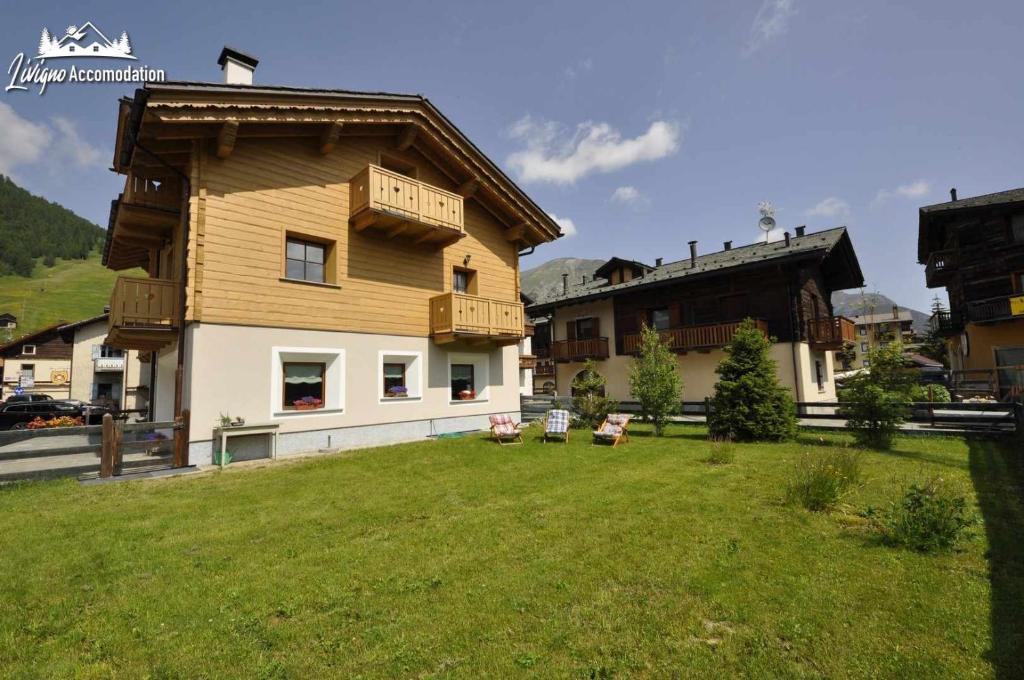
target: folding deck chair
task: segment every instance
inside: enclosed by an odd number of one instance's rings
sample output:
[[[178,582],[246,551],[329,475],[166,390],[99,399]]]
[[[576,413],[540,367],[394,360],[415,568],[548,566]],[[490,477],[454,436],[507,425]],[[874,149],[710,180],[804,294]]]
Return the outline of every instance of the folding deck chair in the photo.
[[[618,445],[622,440],[628,442],[629,439],[627,430],[631,415],[627,414],[608,414],[605,420],[597,430],[593,431],[593,435],[595,442],[610,442],[613,447]]]
[[[509,443],[515,443],[522,444],[523,440],[521,432],[519,428],[519,424],[514,422],[510,416],[506,415],[491,415],[489,418],[491,431],[494,438],[502,445]]]
[[[557,440],[561,440],[567,443],[569,438],[569,411],[561,409],[555,409],[547,412],[545,419],[545,425],[543,441],[547,442],[549,437]]]

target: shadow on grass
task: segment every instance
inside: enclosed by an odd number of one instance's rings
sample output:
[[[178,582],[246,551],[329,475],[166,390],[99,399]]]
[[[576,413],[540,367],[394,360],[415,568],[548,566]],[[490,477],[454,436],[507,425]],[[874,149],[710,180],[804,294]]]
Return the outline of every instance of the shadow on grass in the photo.
[[[983,518],[989,547],[988,554],[991,589],[991,608],[992,646],[988,655],[998,679],[1024,678],[1024,605],[1024,492],[1024,461],[1019,444],[971,438],[969,444],[969,467]]]

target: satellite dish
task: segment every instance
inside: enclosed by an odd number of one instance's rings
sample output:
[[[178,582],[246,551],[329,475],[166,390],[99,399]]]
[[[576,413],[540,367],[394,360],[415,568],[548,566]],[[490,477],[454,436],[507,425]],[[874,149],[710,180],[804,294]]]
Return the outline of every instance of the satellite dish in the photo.
[[[774,206],[768,201],[762,201],[758,206],[761,217],[758,224],[759,228],[765,232],[766,242],[768,242],[768,233],[775,228],[776,224],[774,217]]]

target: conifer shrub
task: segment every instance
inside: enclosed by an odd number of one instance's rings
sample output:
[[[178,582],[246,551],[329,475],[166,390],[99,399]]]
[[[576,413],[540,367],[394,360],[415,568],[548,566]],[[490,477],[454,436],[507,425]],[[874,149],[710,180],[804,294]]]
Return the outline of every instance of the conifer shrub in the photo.
[[[573,427],[593,428],[598,427],[608,414],[617,410],[619,404],[615,401],[607,398],[605,394],[606,378],[598,373],[596,363],[588,359],[585,363],[583,368],[573,380],[572,385]]]
[[[645,324],[642,329],[640,353],[633,361],[629,378],[631,393],[640,404],[641,416],[653,424],[655,436],[663,436],[665,427],[671,416],[678,412],[681,406],[682,381],[677,371],[677,362],[675,356],[657,331]]]
[[[741,325],[725,348],[726,356],[715,370],[720,376],[715,388],[708,425],[710,437],[748,441],[782,441],[792,438],[796,431],[796,418],[794,404],[788,390],[778,383],[776,364],[769,356],[770,342],[751,319],[746,319]]]

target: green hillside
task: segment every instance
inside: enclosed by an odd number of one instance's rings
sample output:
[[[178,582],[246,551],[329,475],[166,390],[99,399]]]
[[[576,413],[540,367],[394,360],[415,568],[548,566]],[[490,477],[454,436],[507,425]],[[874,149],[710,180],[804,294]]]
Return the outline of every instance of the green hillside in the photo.
[[[37,261],[30,278],[15,276],[0,276],[0,313],[9,312],[18,317],[18,327],[14,332],[17,337],[61,321],[73,321],[101,314],[109,300],[114,281],[119,274],[101,266],[99,254],[92,252],[86,260],[57,260],[53,267],[46,267]],[[143,274],[139,272],[124,272],[130,274]]]

